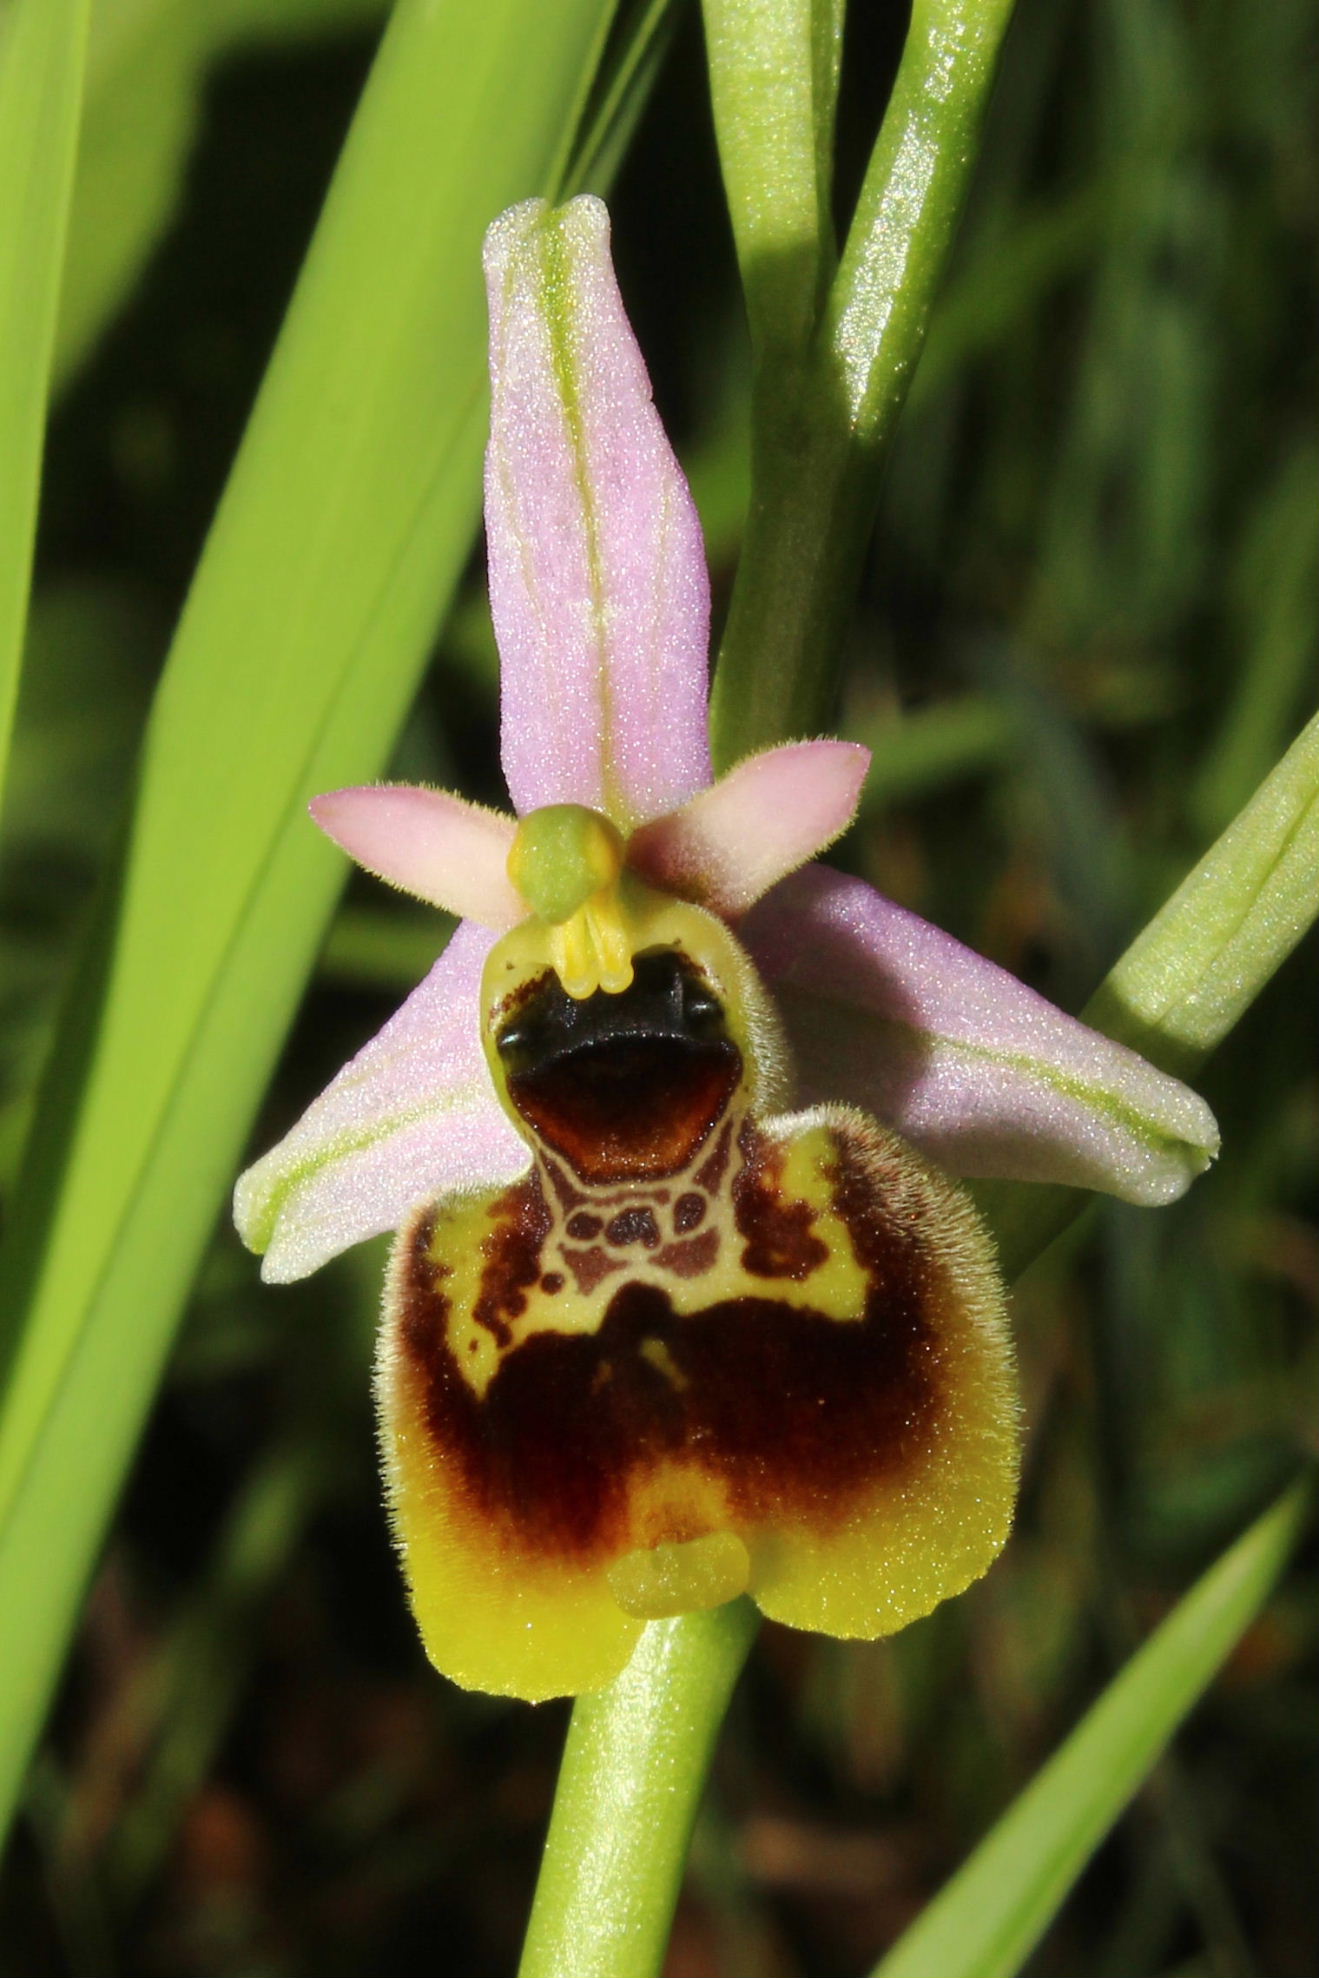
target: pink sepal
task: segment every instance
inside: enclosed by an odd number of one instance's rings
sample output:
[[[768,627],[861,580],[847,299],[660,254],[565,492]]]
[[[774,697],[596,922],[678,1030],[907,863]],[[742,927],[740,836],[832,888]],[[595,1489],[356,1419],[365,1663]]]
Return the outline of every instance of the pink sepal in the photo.
[[[1151,1205],[1175,1199],[1216,1154],[1219,1136],[1211,1111],[1196,1094],[1134,1053],[1064,1014],[1002,969],[859,881],[812,866],[789,878],[753,910],[739,931],[770,985],[787,1024],[805,1104],[844,1098],[885,1120],[951,1173],[1070,1183]]]
[[[251,1249],[265,1252],[261,1276],[275,1283],[302,1278],[340,1251],[383,1231],[397,1229],[416,1205],[456,1191],[499,1184],[526,1170],[530,1156],[494,1098],[477,1028],[481,975],[494,935],[465,921],[431,971],[379,1033],[342,1070],[281,1142],[239,1178],[233,1212],[239,1233]]]
[[[600,200],[583,196],[556,210],[533,200],[504,213],[486,235],[485,264],[490,309],[491,431],[486,463],[486,521],[491,606],[501,658],[503,766],[519,814],[550,803],[574,802],[607,812],[623,830],[679,805],[710,780],[707,701],[708,584],[699,521],[652,401],[648,376],[621,302],[610,259],[608,215]]]

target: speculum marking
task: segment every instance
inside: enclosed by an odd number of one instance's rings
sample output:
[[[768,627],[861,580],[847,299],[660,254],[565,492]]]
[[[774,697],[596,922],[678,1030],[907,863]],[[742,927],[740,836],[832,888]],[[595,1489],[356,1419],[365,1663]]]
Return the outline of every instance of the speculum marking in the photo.
[[[435,1446],[461,1478],[456,1500],[491,1537],[534,1555],[585,1560],[639,1542],[628,1524],[632,1483],[669,1464],[717,1478],[734,1522],[745,1528],[806,1517],[817,1527],[844,1519],[861,1494],[883,1478],[899,1478],[929,1446],[940,1403],[936,1325],[946,1288],[916,1232],[885,1218],[870,1179],[856,1173],[841,1142],[833,1199],[869,1281],[861,1314],[839,1315],[765,1294],[728,1297],[680,1315],[668,1290],[644,1276],[624,1276],[593,1332],[536,1329],[504,1351],[482,1395],[467,1382],[450,1347],[445,1283],[417,1257],[401,1278],[407,1370]],[[738,1211],[739,1234],[747,1250],[790,1278],[816,1236],[783,1213],[762,1160],[758,1185],[744,1189]],[[773,1167],[777,1152],[756,1135],[746,1144]],[[685,1242],[688,1249],[719,1242],[714,1227]],[[695,1534],[677,1530],[661,1535],[676,1544]],[[577,1253],[565,1250],[565,1260],[577,1276]],[[413,1243],[430,1241],[424,1221]]]

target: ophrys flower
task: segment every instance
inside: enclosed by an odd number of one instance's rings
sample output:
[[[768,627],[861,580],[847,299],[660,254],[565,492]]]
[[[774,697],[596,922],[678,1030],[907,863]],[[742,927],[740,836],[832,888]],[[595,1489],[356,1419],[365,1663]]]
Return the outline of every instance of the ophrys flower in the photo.
[[[598,1687],[622,1668],[645,1620],[749,1593],[770,1616],[847,1636],[891,1633],[982,1573],[1005,1539],[1016,1489],[1016,1413],[1001,1286],[989,1244],[954,1173],[1063,1179],[1150,1202],[1172,1199],[1213,1154],[1214,1123],[1197,1097],[863,884],[807,863],[849,823],[867,758],[844,742],[799,741],[749,760],[712,784],[706,727],[708,595],[697,517],[659,423],[612,275],[603,207],[584,198],[555,213],[534,202],[497,221],[487,245],[493,399],[486,486],[490,589],[502,660],[503,760],[519,822],[438,791],[399,786],[341,790],[312,804],[317,821],[367,869],[465,918],[425,983],[237,1189],[237,1222],[275,1280],[299,1277],[351,1242],[396,1227],[378,1369],[382,1444],[392,1514],[422,1635],[436,1665],[466,1684],[533,1697]]]

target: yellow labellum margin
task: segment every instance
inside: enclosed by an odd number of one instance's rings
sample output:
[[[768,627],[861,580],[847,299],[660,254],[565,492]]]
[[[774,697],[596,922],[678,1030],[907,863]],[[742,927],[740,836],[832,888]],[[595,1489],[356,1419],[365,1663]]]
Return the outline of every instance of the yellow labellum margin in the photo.
[[[401,1233],[391,1262],[377,1383],[389,1501],[418,1623],[432,1661],[460,1682],[532,1699],[598,1688],[621,1671],[646,1620],[750,1594],[767,1614],[796,1626],[871,1638],[904,1626],[983,1573],[1007,1536],[1017,1481],[1016,1410],[1003,1294],[989,1246],[965,1194],[867,1117],[844,1107],[776,1113],[785,1073],[779,1029],[750,962],[726,927],[701,910],[627,879],[600,908],[626,926],[634,973],[628,989],[571,995],[550,964],[554,930],[533,917],[493,946],[483,975],[483,1029],[495,1090],[533,1157],[523,1180],[423,1209]]]
[[[1217,1128],[1197,1096],[868,886],[812,863],[852,819],[867,752],[838,740],[799,740],[751,757],[712,783],[707,728],[708,589],[695,510],[656,413],[610,266],[605,209],[586,198],[555,212],[535,201],[501,216],[486,240],[493,395],[485,506],[492,609],[501,652],[502,758],[517,818],[412,785],[340,789],[313,803],[315,820],[370,872],[463,917],[432,973],[236,1189],[235,1220],[272,1281],[295,1279],[364,1236],[397,1229],[378,1372],[383,1454],[395,1528],[428,1653],[459,1682],[534,1698],[600,1686],[618,1672],[646,1620],[750,1594],[770,1616],[842,1635],[875,1636],[902,1626],[983,1572],[1005,1539],[1016,1482],[1015,1409],[1000,1279],[956,1174],[1063,1180],[1150,1203],[1173,1199],[1214,1156]]]

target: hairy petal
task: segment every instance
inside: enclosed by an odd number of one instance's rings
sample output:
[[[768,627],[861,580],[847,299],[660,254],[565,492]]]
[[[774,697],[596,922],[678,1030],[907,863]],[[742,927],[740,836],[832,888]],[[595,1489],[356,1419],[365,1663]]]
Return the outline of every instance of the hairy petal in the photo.
[[[706,724],[708,584],[698,518],[653,404],[646,369],[624,313],[610,261],[608,216],[600,201],[583,196],[556,210],[533,200],[504,213],[487,234],[485,261],[491,324],[492,417],[486,465],[486,519],[491,605],[502,664],[502,746],[505,775],[518,812],[571,801],[609,813],[624,830],[681,804],[711,778]]]
[[[834,842],[851,823],[869,764],[869,751],[860,745],[836,740],[792,742],[750,757],[676,811],[646,824],[633,835],[628,848],[628,863],[654,885],[693,900],[724,917],[737,918],[776,883]]]
[[[738,1125],[737,1159],[690,1175],[703,1231],[640,1257],[626,1245],[573,1248],[540,1175],[420,1211],[396,1243],[385,1298],[376,1384],[392,1522],[428,1654],[439,1670],[470,1686],[535,1699],[596,1688],[616,1676],[646,1620],[712,1606],[747,1590],[765,1612],[794,1626],[874,1639],[908,1624],[984,1572],[1006,1539],[1018,1482],[1017,1415],[1004,1293],[991,1246],[964,1192],[872,1120],[838,1107]],[[677,1234],[667,1191],[648,1213]],[[603,1274],[587,1278],[584,1258],[604,1260]]]
[[[959,1175],[1058,1181],[1108,1192],[1140,1204],[1174,1200],[1215,1156],[1219,1139],[1212,1113],[1197,1095],[1132,1052],[1066,1015],[1003,970],[860,882],[811,866],[788,879],[750,914],[740,933],[777,997],[797,1062],[804,1103],[843,1096],[885,1120],[947,1170]]]
[[[317,824],[363,868],[400,889],[496,932],[504,932],[526,916],[527,909],[507,874],[507,861],[517,827],[511,818],[443,791],[412,785],[372,785],[345,788],[316,797],[308,807]]]
[[[529,1155],[494,1098],[480,1040],[477,1012],[482,969],[494,937],[472,923],[462,923],[430,973],[379,1033],[344,1068],[280,1143],[239,1179],[233,1208],[239,1233],[250,1248],[265,1254],[261,1275],[269,1282],[287,1282],[303,1277],[337,1253],[375,1234],[398,1227],[418,1204],[457,1191],[511,1180],[527,1167]]]

